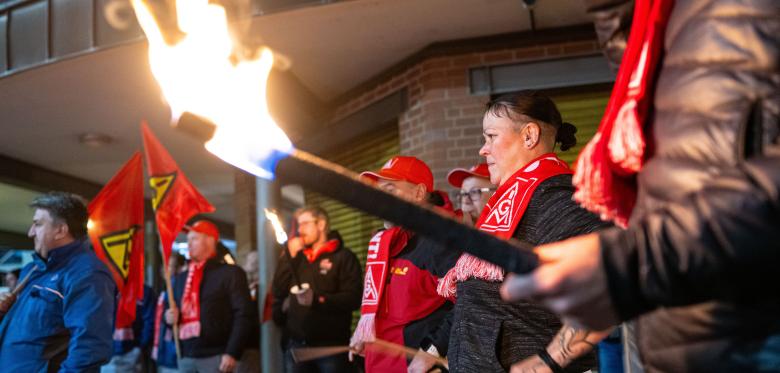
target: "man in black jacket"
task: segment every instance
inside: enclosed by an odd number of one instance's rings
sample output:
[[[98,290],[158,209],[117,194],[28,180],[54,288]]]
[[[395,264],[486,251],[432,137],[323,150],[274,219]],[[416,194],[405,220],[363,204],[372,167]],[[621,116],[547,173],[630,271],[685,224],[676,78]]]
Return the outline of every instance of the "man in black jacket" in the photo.
[[[296,364],[292,359],[291,349],[306,346],[327,346],[348,344],[353,311],[359,307],[362,293],[361,268],[359,261],[349,249],[345,248],[337,231],[329,232],[329,217],[321,207],[307,206],[295,211],[298,236],[289,240],[287,244],[291,260],[285,255],[277,268],[273,283],[274,300],[273,307],[273,319],[284,331],[285,363],[289,372],[347,372],[353,369],[348,363],[346,353]],[[296,292],[290,290],[297,286]]]
[[[165,316],[167,324],[178,323],[182,354],[179,364],[179,372],[231,372],[236,368],[236,362],[240,359],[250,333],[251,320],[250,297],[245,273],[240,267],[223,263],[216,256],[216,246],[219,234],[215,224],[202,219],[189,227],[188,240],[190,259],[188,270],[177,275],[174,280],[174,298],[178,306],[178,310],[168,309]]]
[[[637,317],[637,342],[646,371],[780,371],[780,294],[777,265],[780,261],[780,83],[780,2],[773,0],[679,0],[675,2],[664,33],[664,52],[653,100],[651,126],[655,153],[646,159],[637,177],[638,195],[627,230],[613,229],[538,248],[546,264],[529,276],[517,277],[505,284],[504,295],[508,298],[528,297],[542,301],[552,309],[574,321],[596,328]],[[600,39],[610,55],[619,59],[625,46],[625,27],[633,5],[627,0],[588,0],[588,8],[595,16]],[[575,256],[559,256],[573,246],[577,248]]]

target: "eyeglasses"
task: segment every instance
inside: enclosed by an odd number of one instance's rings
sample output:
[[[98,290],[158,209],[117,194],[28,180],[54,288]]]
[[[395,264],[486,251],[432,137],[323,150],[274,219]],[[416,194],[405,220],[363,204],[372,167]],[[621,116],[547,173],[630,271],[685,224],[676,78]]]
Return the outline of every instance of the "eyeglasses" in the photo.
[[[315,219],[314,220],[310,220],[306,221],[298,222],[298,226],[302,226],[301,227],[306,225],[315,223],[319,220]]]
[[[479,201],[483,193],[493,192],[497,189],[493,188],[489,188],[475,188],[468,191],[462,191],[457,193],[458,197],[462,199],[468,196],[472,201]]]

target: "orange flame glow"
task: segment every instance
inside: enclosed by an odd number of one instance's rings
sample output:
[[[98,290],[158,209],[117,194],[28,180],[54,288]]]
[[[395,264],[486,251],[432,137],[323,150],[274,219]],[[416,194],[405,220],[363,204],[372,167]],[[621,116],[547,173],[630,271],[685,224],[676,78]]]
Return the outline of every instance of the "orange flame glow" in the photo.
[[[269,49],[263,48],[254,60],[230,61],[234,45],[229,32],[225,9],[206,0],[177,0],[176,7],[178,26],[185,36],[174,45],[168,45],[150,10],[142,0],[131,0],[137,19],[147,37],[151,69],[171,109],[174,120],[186,111],[210,120],[217,126],[214,136],[206,145],[206,149],[223,160],[258,176],[271,179],[273,175],[273,167],[263,166],[267,159],[286,155],[292,151],[292,144],[270,115],[266,99],[266,88],[268,76],[274,63],[274,55]]]
[[[266,208],[264,209],[266,217],[271,224],[274,230],[277,242],[280,244],[284,244],[288,239],[287,233],[285,231],[277,214],[273,211]]]

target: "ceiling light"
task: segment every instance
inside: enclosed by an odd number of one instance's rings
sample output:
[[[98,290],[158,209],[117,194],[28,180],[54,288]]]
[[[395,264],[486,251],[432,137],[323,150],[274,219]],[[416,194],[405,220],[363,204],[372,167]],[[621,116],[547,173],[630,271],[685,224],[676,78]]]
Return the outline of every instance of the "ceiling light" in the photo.
[[[90,147],[101,147],[113,143],[114,139],[108,135],[100,133],[96,133],[84,133],[79,136],[79,142],[83,145]]]

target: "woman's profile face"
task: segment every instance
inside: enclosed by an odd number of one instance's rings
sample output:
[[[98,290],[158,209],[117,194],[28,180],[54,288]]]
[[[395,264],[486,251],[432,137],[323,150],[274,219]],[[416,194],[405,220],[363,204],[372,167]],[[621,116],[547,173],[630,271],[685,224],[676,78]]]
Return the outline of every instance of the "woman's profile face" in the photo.
[[[487,112],[483,119],[483,135],[485,142],[483,146],[480,150],[480,155],[485,157],[490,173],[490,182],[496,185],[501,185],[525,163],[526,155],[525,157],[522,135],[524,127],[518,131],[514,129],[515,125],[511,119],[497,116],[491,112]]]

